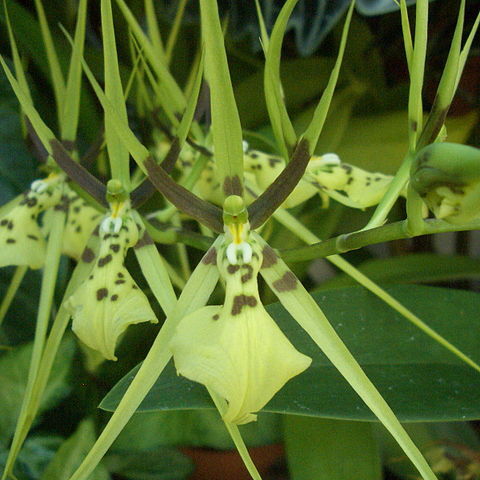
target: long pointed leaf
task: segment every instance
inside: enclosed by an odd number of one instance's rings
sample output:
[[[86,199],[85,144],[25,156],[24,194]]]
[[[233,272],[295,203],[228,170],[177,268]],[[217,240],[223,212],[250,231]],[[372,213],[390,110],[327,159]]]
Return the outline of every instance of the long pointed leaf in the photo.
[[[283,93],[280,76],[281,47],[287,24],[290,15],[298,0],[287,0],[281,10],[275,23],[268,45],[265,57],[264,84],[265,98],[270,120],[277,144],[285,159],[288,160],[297,140],[296,134],[287,112],[283,98]]]
[[[128,124],[127,114],[123,89],[120,76],[111,5],[110,0],[101,0],[102,33],[104,58],[105,95],[115,107],[115,114],[121,122]],[[128,150],[120,140],[118,132],[112,124],[111,114],[105,110],[105,136],[111,171],[112,178],[119,180],[125,190],[130,191],[129,158],[129,154]]]
[[[74,142],[77,136],[81,91],[81,86],[82,66],[81,61],[83,54],[85,37],[87,6],[87,0],[81,0],[78,7],[78,12],[76,29],[73,43],[73,47],[65,92],[65,96],[62,100],[62,104],[57,107],[60,109],[60,117],[61,139],[70,142]]]
[[[232,195],[243,195],[243,160],[242,131],[238,111],[233,93],[223,39],[223,35],[218,13],[217,5],[215,0],[200,0],[202,27],[202,36],[205,47],[205,76],[210,87],[211,99],[212,135],[219,181],[225,196]]]

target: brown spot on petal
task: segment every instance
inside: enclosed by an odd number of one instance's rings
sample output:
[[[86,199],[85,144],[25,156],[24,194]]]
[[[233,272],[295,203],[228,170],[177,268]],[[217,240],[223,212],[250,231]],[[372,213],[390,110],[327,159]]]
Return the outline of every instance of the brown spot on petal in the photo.
[[[31,208],[37,205],[37,198],[33,197],[30,197],[25,199],[25,204],[26,202],[27,206]]]
[[[236,273],[240,268],[240,266],[238,265],[229,265],[227,268],[227,272],[232,275]]]
[[[135,249],[138,249],[144,247],[148,245],[152,245],[154,243],[150,235],[146,232],[145,231],[141,239],[139,239],[135,246]]]
[[[219,318],[219,314],[215,314],[214,316],[213,314],[212,320],[217,321]]]
[[[265,246],[262,253],[263,255],[263,260],[261,268],[268,268],[277,263],[277,256],[275,252],[269,245]]]
[[[112,301],[116,301],[118,299],[118,295],[116,294],[115,294],[111,296],[110,299]]]
[[[236,175],[232,177],[225,177],[223,185],[223,189],[225,196],[234,195],[242,196],[243,192],[242,184],[240,178]]]
[[[60,211],[67,212],[69,207],[69,200],[67,196],[66,195],[62,195],[62,196],[59,203],[54,206],[54,210],[56,211]]]
[[[246,306],[254,307],[258,304],[256,297],[254,296],[249,296],[242,294],[234,297],[233,302],[233,304],[231,312],[232,315],[236,315],[240,314],[243,307]]]
[[[6,241],[7,244],[12,244],[16,243],[16,240],[12,238],[8,238]]]
[[[104,299],[104,298],[108,296],[108,289],[106,288],[102,288],[97,290],[96,295],[97,300],[100,301]]]
[[[110,248],[113,252],[118,253],[120,249],[120,245],[118,244],[112,244],[111,243]]]
[[[94,251],[91,248],[87,247],[86,247],[83,252],[81,258],[82,261],[86,263],[89,263],[93,261],[95,257]]]
[[[246,273],[241,276],[241,282],[244,283],[245,283],[252,279],[253,275],[253,267],[249,264],[244,264],[243,266],[242,264],[242,269],[246,269],[247,271]]]
[[[28,234],[27,237],[28,238],[35,241],[38,241],[38,237],[34,235],[30,234]]]
[[[98,267],[102,267],[109,263],[112,259],[112,255],[111,254],[107,254],[106,256],[99,259],[98,263]]]
[[[201,261],[205,264],[208,265],[216,265],[217,257],[217,252],[215,248],[210,248],[204,256]]]
[[[282,278],[273,282],[273,287],[279,292],[291,291],[296,289],[297,285],[297,278],[292,272],[288,271],[282,276]]]
[[[269,157],[268,160],[269,164],[271,168],[274,168],[276,164],[281,162],[281,160],[275,157]]]

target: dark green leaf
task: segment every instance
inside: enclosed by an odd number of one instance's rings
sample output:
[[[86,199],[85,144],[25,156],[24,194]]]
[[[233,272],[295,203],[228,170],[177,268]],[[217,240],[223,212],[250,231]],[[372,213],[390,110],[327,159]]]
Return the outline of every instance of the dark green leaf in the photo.
[[[17,347],[0,357],[0,398],[0,438],[7,438],[13,433],[24,395],[27,380],[32,347],[32,343]],[[43,396],[41,410],[52,407],[68,393],[69,389],[68,375],[75,350],[73,337],[67,337],[61,345],[52,369],[52,374]]]
[[[36,435],[30,437],[26,440],[23,448],[19,455],[18,459],[15,466],[14,472],[16,480],[36,480],[38,479],[48,463],[53,457],[55,452],[62,440],[61,437],[51,435],[45,436]],[[0,446],[0,471],[4,470],[5,463],[8,453],[7,447]]]
[[[106,463],[110,471],[121,476],[129,480],[183,480],[193,471],[193,465],[189,459],[176,450],[165,448],[158,448],[158,449],[141,452],[126,451],[118,454],[110,454],[106,459]],[[149,461],[145,461],[147,456]]]
[[[145,412],[136,414],[132,417],[113,445],[113,450],[126,450],[134,448],[136,450],[149,450],[163,446],[177,446],[206,447],[223,450],[234,449],[234,444],[217,411],[208,410],[179,410],[175,411]],[[259,417],[257,421],[239,427],[242,437],[247,446],[257,446],[276,443],[280,441],[282,428],[279,415],[266,414]]]
[[[40,480],[68,480],[73,473],[94,444],[96,439],[95,429],[92,420],[88,419],[83,421],[73,435],[64,441],[43,473]],[[88,476],[88,480],[109,480],[110,476],[103,464],[99,464],[91,475]]]
[[[290,477],[293,480],[342,480],[355,478],[369,480],[378,480],[382,478],[380,454],[373,429],[373,424],[364,422],[355,422],[303,417],[288,415],[285,418],[285,438]]]
[[[480,376],[389,308],[380,300],[362,288],[349,288],[322,292],[314,296],[341,337],[400,419],[404,421],[428,421],[480,419]],[[264,411],[353,420],[375,420],[373,415],[342,377],[279,304],[269,306],[269,311],[297,349],[313,358],[312,366],[304,373],[290,381],[265,407]],[[480,360],[480,334],[478,322],[478,312],[480,308],[480,295],[470,292],[419,286],[405,286],[390,287],[387,291],[477,362]],[[170,364],[141,405],[140,411],[180,409],[213,408],[208,395],[203,386],[176,376],[174,366]],[[115,408],[137,370],[134,369],[116,385],[103,401],[101,407],[109,411]]]
[[[377,283],[403,283],[438,282],[452,280],[476,278],[480,278],[480,259],[463,256],[450,256],[427,253],[423,253],[380,259],[367,260],[358,267],[359,270]],[[342,274],[321,284],[317,290],[322,289],[342,287],[356,285],[355,281],[349,276]]]

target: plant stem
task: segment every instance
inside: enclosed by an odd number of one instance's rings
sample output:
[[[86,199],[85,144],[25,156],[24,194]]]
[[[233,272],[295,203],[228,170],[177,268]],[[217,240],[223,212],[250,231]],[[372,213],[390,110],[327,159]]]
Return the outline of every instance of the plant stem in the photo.
[[[359,231],[341,235],[306,247],[284,250],[280,252],[282,257],[285,261],[292,262],[310,260],[329,256],[361,248],[365,246],[400,239],[410,238],[413,236],[407,234],[407,220],[405,220],[378,227]],[[428,235],[438,233],[475,230],[480,229],[480,221],[477,221],[462,225],[451,224],[441,220],[435,219],[429,219],[424,221],[424,225],[422,235]]]
[[[15,270],[14,274],[11,280],[8,288],[0,305],[0,325],[2,324],[8,310],[12,302],[28,268],[27,266],[18,266]]]

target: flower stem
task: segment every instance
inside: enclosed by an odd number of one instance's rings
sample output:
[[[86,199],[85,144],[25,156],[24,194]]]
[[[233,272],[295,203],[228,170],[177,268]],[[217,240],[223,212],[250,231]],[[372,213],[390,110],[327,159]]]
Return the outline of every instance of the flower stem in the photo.
[[[7,312],[26,273],[28,268],[27,266],[18,266],[15,270],[14,274],[0,306],[0,326],[2,324]]]

